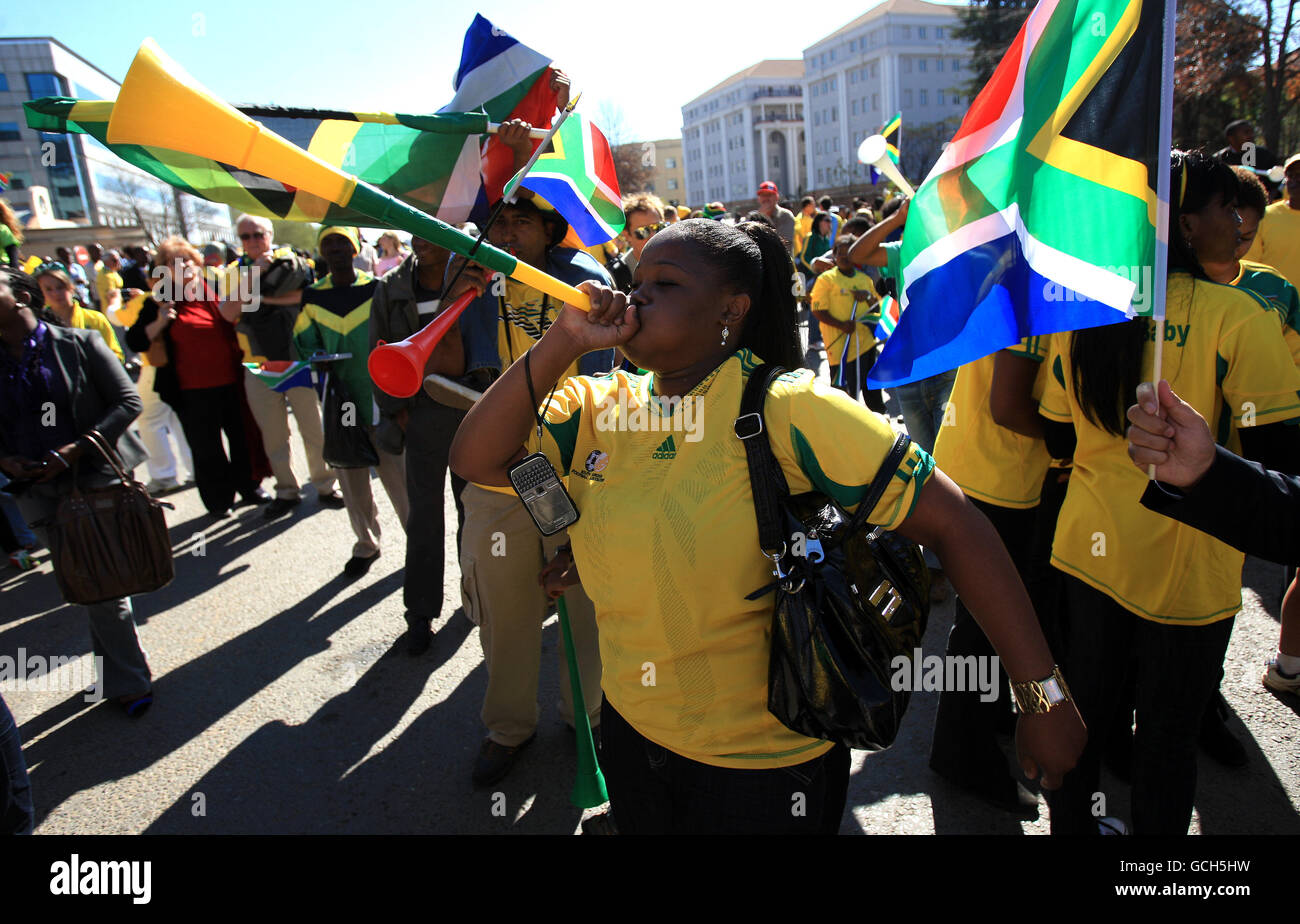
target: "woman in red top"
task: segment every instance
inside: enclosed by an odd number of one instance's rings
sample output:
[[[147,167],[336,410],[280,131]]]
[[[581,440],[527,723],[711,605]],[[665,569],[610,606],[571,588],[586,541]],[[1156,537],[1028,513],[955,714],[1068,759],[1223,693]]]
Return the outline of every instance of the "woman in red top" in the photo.
[[[147,352],[151,343],[162,340],[168,361],[157,370],[154,390],[175,409],[192,451],[196,483],[206,509],[215,517],[227,517],[237,492],[246,502],[257,503],[269,498],[254,481],[242,402],[241,353],[229,315],[238,316],[239,303],[218,303],[216,293],[203,276],[201,258],[195,247],[177,236],[164,241],[157,250],[155,297],[147,301],[125,339],[134,351]],[[228,459],[221,438],[223,431],[231,449]]]

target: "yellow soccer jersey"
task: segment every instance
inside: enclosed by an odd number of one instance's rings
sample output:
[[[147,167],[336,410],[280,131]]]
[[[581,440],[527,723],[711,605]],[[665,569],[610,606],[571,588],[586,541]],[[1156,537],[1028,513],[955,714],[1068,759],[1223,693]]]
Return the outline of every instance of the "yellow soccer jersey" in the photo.
[[[1300,289],[1300,210],[1291,208],[1286,199],[1269,205],[1260,223],[1256,238],[1246,256],[1251,260],[1272,266],[1296,287]]]
[[[1232,616],[1240,607],[1242,553],[1200,531],[1141,507],[1139,500],[1149,480],[1128,458],[1126,438],[1109,433],[1087,421],[1073,392],[1068,336],[1054,337],[1040,410],[1049,419],[1074,423],[1078,437],[1073,474],[1057,524],[1051,563],[1109,596],[1139,616],[1163,623],[1189,625],[1206,624]],[[1277,331],[1277,323],[1254,294],[1173,272],[1169,277],[1162,375],[1177,394],[1198,410],[1222,440],[1231,426],[1272,424],[1300,416],[1300,375]],[[1152,370],[1155,326],[1142,363],[1145,376]]]
[[[536,289],[508,278],[504,297],[498,298],[500,317],[498,324],[498,349],[501,359],[503,373],[537,342],[554,321],[563,307],[560,303]],[[576,361],[566,372],[566,377],[579,375]]]
[[[811,293],[812,309],[829,312],[833,318],[840,321],[857,320],[855,333],[851,335],[846,332],[819,322],[828,363],[833,367],[856,359],[875,346],[874,325],[880,318],[872,281],[865,273],[855,273],[851,278],[836,267],[817,277]],[[864,289],[872,292],[872,301],[855,303],[854,289]]]
[[[996,506],[1017,509],[1032,508],[1038,504],[1050,457],[1043,442],[1000,426],[993,420],[989,404],[996,353],[960,367],[934,447],[935,462],[968,496]],[[1048,338],[1030,337],[1007,351],[1042,362],[1047,356]],[[1035,398],[1041,397],[1046,369],[1041,365],[1032,393]]]
[[[110,321],[100,312],[82,307],[79,301],[74,299],[73,309],[71,319],[71,328],[88,329],[97,331],[101,336],[120,362],[124,362],[124,354],[116,336],[115,332]]]
[[[1300,321],[1300,297],[1295,286],[1272,266],[1243,259],[1239,263],[1239,274],[1227,284],[1248,289],[1263,299],[1279,319],[1283,335],[1294,361],[1300,366],[1300,331],[1295,330]]]
[[[822,754],[832,745],[788,730],[766,710],[772,596],[747,601],[744,596],[772,582],[771,566],[761,553],[744,446],[733,431],[745,381],[760,361],[743,349],[732,356],[676,406],[665,407],[653,398],[654,377],[615,372],[604,376],[567,378],[548,407],[541,448],[567,481],[581,518],[568,530],[584,588],[594,602],[599,627],[604,691],[612,705],[644,736],[690,759],[725,768],[767,768],[799,764]],[[772,387],[765,405],[766,429],[793,494],[821,489],[852,510],[860,500],[896,438],[887,421],[837,390],[815,382],[812,371],[785,374]],[[876,507],[871,520],[892,529],[909,515],[933,466],[932,458],[913,445]],[[538,449],[534,430],[528,450]]]

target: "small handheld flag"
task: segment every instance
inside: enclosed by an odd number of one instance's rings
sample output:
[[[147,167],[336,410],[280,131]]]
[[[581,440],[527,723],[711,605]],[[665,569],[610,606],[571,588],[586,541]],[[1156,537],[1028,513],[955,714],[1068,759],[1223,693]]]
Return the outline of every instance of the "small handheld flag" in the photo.
[[[260,365],[255,363],[244,363],[245,367],[263,384],[275,392],[284,393],[294,387],[312,387],[311,368],[307,361],[269,361]]]
[[[896,168],[900,160],[900,154],[898,145],[901,141],[901,110],[893,118],[883,125],[878,133],[881,137],[888,139],[891,134],[898,133],[898,138],[893,142],[886,142],[886,151]],[[879,184],[882,173],[873,164],[870,168],[872,185]]]
[[[625,222],[620,192],[610,145],[601,131],[583,115],[575,111],[560,127],[553,139],[553,152],[541,154],[520,181],[517,175],[510,185],[518,184],[545,198],[567,221],[586,247],[610,240],[623,230]]]

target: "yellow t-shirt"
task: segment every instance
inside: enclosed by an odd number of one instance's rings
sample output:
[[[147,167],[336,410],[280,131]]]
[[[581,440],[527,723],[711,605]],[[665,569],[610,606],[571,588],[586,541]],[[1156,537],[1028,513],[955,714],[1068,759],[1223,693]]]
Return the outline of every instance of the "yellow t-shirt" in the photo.
[[[772,572],[760,549],[745,449],[733,430],[745,381],[761,361],[743,349],[724,362],[679,405],[667,410],[652,399],[654,378],[617,371],[604,376],[567,378],[548,407],[541,449],[564,476],[581,518],[568,529],[584,589],[595,604],[603,669],[602,687],[611,704],[644,736],[690,759],[725,768],[768,768],[798,764],[823,754],[832,744],[787,730],[767,709],[772,597],[746,600],[744,596],[772,582]],[[771,388],[765,407],[766,430],[793,494],[820,489],[851,510],[860,500],[896,438],[887,421],[805,371],[784,374]],[[913,445],[874,511],[871,521],[893,529],[910,514],[934,461]],[[540,448],[533,430],[528,451]]]
[[[1257,236],[1246,256],[1251,260],[1270,265],[1275,268],[1295,286],[1300,290],[1300,210],[1291,208],[1286,199],[1268,206],[1258,228]]]
[[[809,215],[805,215],[801,212],[796,213],[794,238],[791,253],[796,256],[802,253],[808,236],[811,231],[814,216]]]
[[[141,292],[134,297],[124,302],[114,313],[114,319],[119,326],[128,329],[134,325],[147,297],[146,293]],[[137,354],[138,358],[142,365],[151,366],[146,353]]]
[[[101,305],[108,306],[110,301],[110,295],[113,290],[120,290],[123,285],[123,278],[116,272],[108,270],[99,264],[96,274],[96,285]]]
[[[1073,391],[1068,337],[1054,337],[1040,410],[1048,419],[1073,422],[1078,436],[1070,485],[1057,524],[1052,554],[1053,565],[1104,593],[1138,616],[1166,624],[1203,625],[1232,616],[1240,607],[1242,553],[1196,529],[1141,507],[1139,500],[1148,483],[1147,474],[1130,462],[1125,436],[1111,434],[1086,420]],[[1243,414],[1253,413],[1256,426],[1300,417],[1300,375],[1277,331],[1277,324],[1253,293],[1175,273],[1169,277],[1162,374],[1180,397],[1197,409],[1221,437],[1229,426],[1242,427]],[[1150,322],[1150,339],[1143,360],[1144,375],[1150,375],[1154,356],[1154,322]]]
[[[74,299],[73,309],[70,324],[74,328],[94,330],[98,332],[112,351],[116,355],[120,362],[124,362],[124,355],[112,326],[108,319],[98,311],[85,309]]]
[[[996,353],[960,367],[934,447],[935,462],[968,496],[996,506],[1017,509],[1030,509],[1038,504],[1050,457],[1044,442],[1000,426],[993,420],[989,404]],[[1047,356],[1048,338],[1030,337],[1006,351],[1042,363]],[[1031,394],[1037,399],[1042,395],[1046,368],[1041,365]]]
[[[828,363],[834,368],[844,362],[851,362],[875,347],[874,324],[879,321],[878,301],[875,296],[872,280],[864,273],[857,272],[852,276],[846,275],[836,267],[817,277],[811,293],[812,309],[827,311],[835,320],[846,321],[857,318],[856,332],[852,335],[823,323],[819,323]],[[854,289],[864,289],[872,293],[872,299],[867,302],[856,302],[854,296]]]
[[[1283,335],[1294,361],[1300,366],[1300,333],[1294,326],[1300,322],[1300,298],[1295,287],[1272,266],[1243,259],[1239,263],[1239,274],[1227,284],[1250,290],[1264,300],[1280,322]]]

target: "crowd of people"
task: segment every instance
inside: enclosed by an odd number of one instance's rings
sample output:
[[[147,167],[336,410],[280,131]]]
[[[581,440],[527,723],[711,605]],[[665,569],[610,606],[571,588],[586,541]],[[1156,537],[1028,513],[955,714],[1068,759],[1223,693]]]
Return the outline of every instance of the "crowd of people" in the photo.
[[[1280,199],[1241,158],[1241,125],[1233,124],[1225,154],[1173,154],[1167,336],[1157,345],[1150,319],[1027,340],[959,369],[883,392],[866,384],[885,334],[880,315],[903,286],[899,255],[909,202],[901,196],[785,201],[770,180],[756,189],[757,209],[738,216],[717,201],[691,211],[642,192],[624,197],[625,230],[607,245],[578,247],[563,216],[537,195],[502,205],[485,237],[523,262],[584,291],[592,306],[585,314],[520,281],[497,278],[432,242],[384,233],[372,248],[354,227],[322,227],[315,257],[275,244],[270,220],[245,214],[236,221],[240,250],[173,239],[121,254],[92,245],[84,268],[66,248],[23,272],[15,224],[0,281],[0,469],[9,483],[0,539],[15,566],[29,567],[40,538],[30,529],[78,480],[89,487],[112,476],[85,438],[98,429],[158,495],[192,485],[214,520],[258,504],[267,520],[290,516],[303,500],[347,511],[355,539],[342,572],[359,579],[382,552],[372,468],[405,530],[404,649],[422,656],[443,613],[445,490],[454,495],[463,613],[478,626],[488,681],[480,716],[486,731],[469,776],[481,788],[503,780],[537,731],[542,627],[557,597],[564,597],[587,703],[576,702],[562,668],[560,717],[572,727],[581,708],[596,734],[612,802],[602,828],[624,832],[836,832],[845,809],[850,755],[842,744],[808,738],[782,725],[766,708],[771,598],[752,593],[771,579],[759,544],[745,451],[732,428],[746,381],[763,362],[787,368],[767,398],[768,433],[792,494],[818,490],[854,511],[890,454],[900,421],[912,441],[868,518],[921,544],[932,573],[932,601],[957,596],[946,655],[999,659],[1002,692],[942,691],[929,755],[932,770],[972,795],[1017,815],[1036,813],[1037,799],[1010,767],[997,735],[1016,730],[1020,768],[1048,794],[1053,833],[1097,833],[1123,826],[1091,812],[1102,762],[1131,783],[1134,833],[1185,834],[1192,814],[1198,744],[1229,765],[1246,759],[1226,725],[1217,686],[1240,595],[1243,554],[1153,500],[1144,465],[1164,465],[1164,494],[1194,492],[1197,479],[1172,462],[1195,431],[1175,391],[1223,445],[1279,473],[1300,473],[1300,154],[1287,160]],[[152,674],[135,633],[131,599],[88,607],[94,653],[103,658],[105,694],[136,718],[153,704]],[[467,292],[471,303],[428,357],[418,393],[400,398],[374,387],[365,362],[377,343],[407,339]],[[510,483],[510,466],[536,451],[556,468],[581,515],[566,531],[543,537]],[[700,439],[664,439],[678,420],[653,429],[607,425],[610,402],[647,410],[685,397],[699,401]],[[1283,634],[1263,681],[1277,692],[1300,693],[1300,591],[1293,583],[1283,601]],[[1015,715],[1006,687],[1057,678],[1064,693],[1039,712]],[[309,362],[319,386],[338,389],[351,416],[336,420],[309,378],[274,382],[263,373]],[[339,428],[356,428],[372,460],[335,468],[326,459]],[[1155,392],[1138,390],[1160,347],[1168,384],[1157,398],[1181,417],[1155,412]],[[31,829],[30,793],[15,782],[5,829]],[[530,125],[508,121],[499,135],[522,166]],[[0,753],[15,781],[22,762],[0,714]],[[290,413],[312,486],[308,493],[294,473]],[[805,794],[807,811],[790,812],[793,793]],[[56,426],[39,418],[52,401]]]

